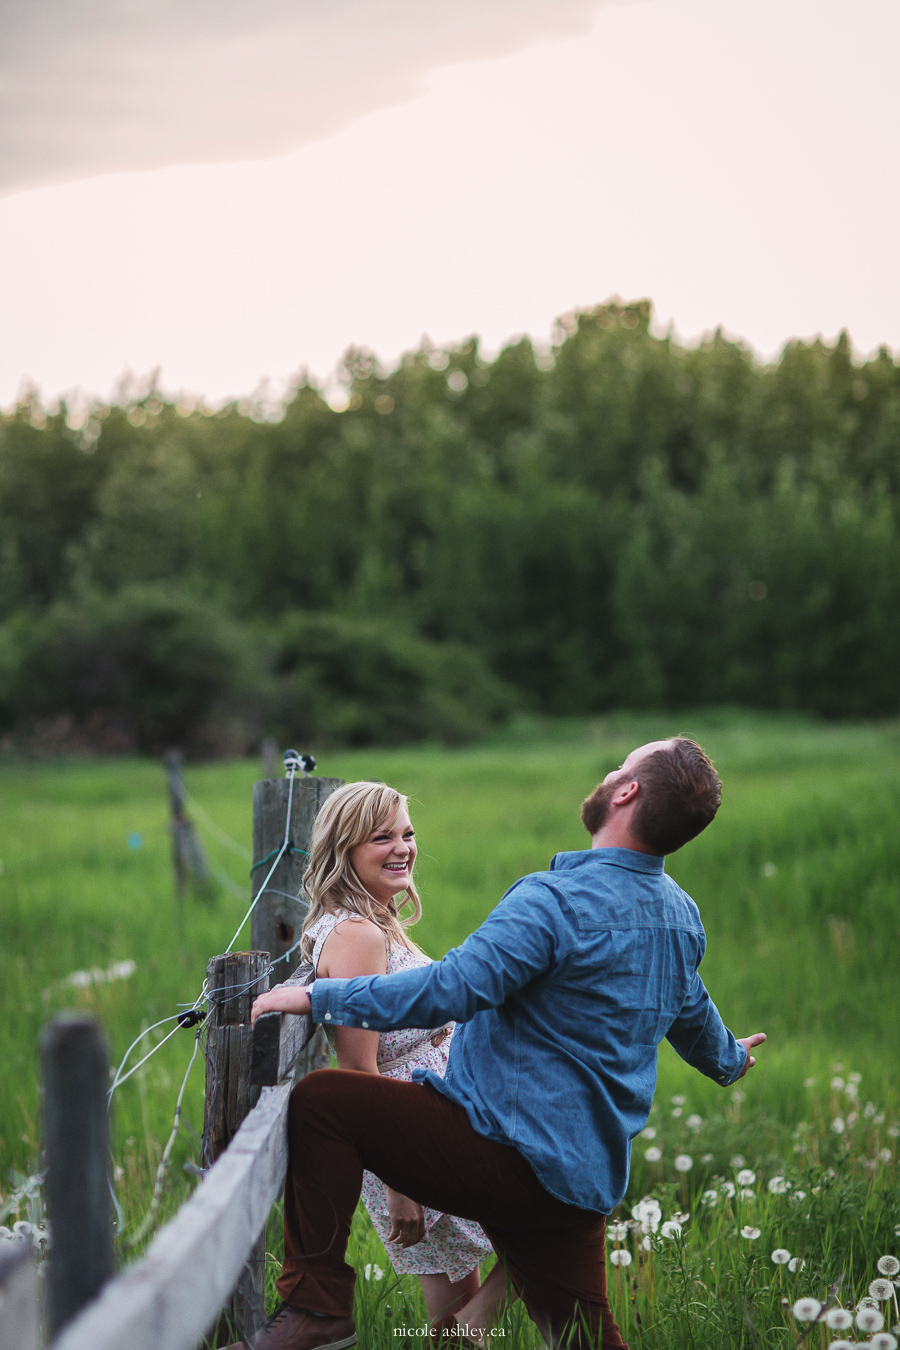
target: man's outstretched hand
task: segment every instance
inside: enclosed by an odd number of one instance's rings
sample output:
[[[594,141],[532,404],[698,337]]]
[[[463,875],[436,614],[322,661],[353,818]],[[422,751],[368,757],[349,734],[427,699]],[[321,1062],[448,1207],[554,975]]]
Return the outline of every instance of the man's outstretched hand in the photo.
[[[747,1053],[747,1059],[743,1069],[737,1081],[744,1077],[748,1070],[755,1065],[756,1060],[751,1051],[766,1040],[766,1033],[758,1033],[746,1038],[739,1039],[738,1043],[744,1046]]]
[[[254,1025],[261,1012],[276,1011],[298,1015],[310,1014],[311,1010],[310,990],[312,986],[302,986],[281,985],[260,995],[254,1001],[251,1011],[251,1021]]]

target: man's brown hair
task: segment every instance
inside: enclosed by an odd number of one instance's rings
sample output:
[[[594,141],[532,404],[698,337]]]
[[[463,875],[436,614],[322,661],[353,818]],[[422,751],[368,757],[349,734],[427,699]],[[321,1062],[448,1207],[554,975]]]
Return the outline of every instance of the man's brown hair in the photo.
[[[661,855],[673,853],[698,835],[713,820],[721,801],[721,782],[711,761],[699,745],[690,739],[679,737],[673,739],[669,746],[653,753],[640,762],[633,775],[640,784],[640,792],[631,827],[634,836],[654,853]],[[602,783],[585,802],[582,811],[582,820],[592,836],[603,825],[608,809],[608,800],[616,788],[614,782],[606,792]]]

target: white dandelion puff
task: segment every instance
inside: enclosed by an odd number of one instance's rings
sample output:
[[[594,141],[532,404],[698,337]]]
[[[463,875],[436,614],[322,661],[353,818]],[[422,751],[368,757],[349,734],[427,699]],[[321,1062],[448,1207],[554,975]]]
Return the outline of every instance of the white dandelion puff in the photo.
[[[865,1118],[870,1119],[874,1117],[876,1113],[876,1109],[874,1103],[870,1101],[867,1101],[862,1112]]]
[[[754,1184],[756,1180],[756,1173],[752,1170],[748,1168],[743,1168],[737,1173],[736,1180],[739,1186],[750,1186]]]
[[[646,1126],[641,1132],[641,1137],[642,1137],[648,1140],[652,1140],[656,1138],[657,1132],[655,1128],[651,1126]]]
[[[372,1263],[367,1263],[364,1268],[364,1277],[367,1281],[371,1280],[380,1281],[384,1275],[384,1271],[379,1265]]]
[[[830,1127],[833,1132],[837,1134],[843,1134],[846,1129],[846,1124],[843,1117],[837,1116],[832,1121]]]
[[[681,1173],[687,1173],[693,1168],[693,1159],[688,1155],[684,1154],[680,1154],[675,1157],[674,1162],[675,1170]]]
[[[777,1248],[771,1254],[771,1261],[777,1265],[783,1265],[789,1262],[791,1258],[789,1250],[782,1248]]]
[[[679,1106],[674,1108],[671,1112],[672,1117],[676,1119],[680,1117],[683,1113],[683,1108]]]
[[[806,1260],[795,1256],[790,1259],[787,1266],[791,1274],[795,1273],[799,1270],[801,1271],[806,1268]]]
[[[822,1310],[822,1305],[816,1298],[804,1297],[795,1302],[792,1311],[796,1320],[804,1322],[812,1322],[818,1319]]]
[[[857,1306],[860,1308],[872,1308],[877,1310],[879,1302],[870,1295],[866,1295],[860,1299]]]
[[[690,1218],[690,1212],[674,1212],[672,1215],[672,1221],[682,1226],[688,1222]]]
[[[626,1267],[631,1264],[632,1258],[631,1253],[624,1249],[617,1249],[610,1253],[609,1258],[612,1264],[616,1266]]]
[[[736,1187],[729,1181],[725,1181],[721,1183],[721,1192],[729,1199],[734,1199],[736,1192]]]
[[[848,1082],[854,1084],[859,1084],[862,1079],[862,1073],[855,1071],[848,1074]]]
[[[851,1313],[845,1309],[836,1307],[828,1310],[825,1316],[825,1320],[829,1328],[833,1330],[845,1330],[851,1328],[853,1323],[853,1317]]]
[[[751,1241],[758,1239],[762,1233],[760,1229],[746,1224],[741,1230],[741,1237]]]
[[[746,1167],[746,1159],[741,1154],[734,1154],[730,1160],[730,1164],[733,1169],[741,1169]]]
[[[627,1237],[629,1230],[627,1224],[623,1222],[617,1222],[610,1225],[607,1231],[609,1236],[617,1241],[622,1241]]]
[[[714,1156],[712,1153],[706,1153],[701,1156],[701,1162],[704,1164],[708,1164],[713,1162]]]
[[[869,1295],[880,1302],[888,1300],[892,1297],[894,1290],[893,1282],[889,1279],[883,1278],[879,1278],[874,1280],[869,1286]]]
[[[857,1343],[841,1338],[831,1342],[828,1350],[855,1350]]]
[[[681,1095],[674,1095],[671,1099],[672,1105],[680,1107],[684,1105],[686,1100],[685,1096]]]
[[[656,1146],[652,1146],[645,1150],[644,1157],[647,1162],[654,1163],[659,1161],[662,1157],[662,1150]]]
[[[784,1177],[779,1175],[771,1178],[767,1184],[767,1188],[771,1194],[784,1194],[788,1189],[788,1182]]]
[[[702,1193],[701,1200],[701,1205],[707,1208],[712,1208],[718,1203],[719,1194],[716,1189],[708,1189]]]
[[[642,1250],[648,1251],[652,1250],[652,1241],[650,1236],[646,1236],[642,1238],[641,1243]]]
[[[858,1097],[858,1088],[856,1084],[848,1081],[844,1089],[844,1094],[853,1101]]]
[[[703,1125],[703,1118],[698,1114],[695,1113],[688,1116],[685,1122],[686,1127],[693,1131],[697,1131],[701,1129]]]
[[[830,1086],[833,1091],[839,1091],[843,1090],[845,1086],[845,1082],[843,1078],[839,1076],[835,1076],[831,1079]]]
[[[670,1220],[663,1223],[660,1230],[663,1237],[671,1240],[680,1237],[682,1233],[682,1225],[674,1220]]]
[[[731,1093],[731,1100],[737,1104],[741,1104],[745,1100],[746,1094],[741,1088],[735,1088]]]
[[[875,1308],[869,1307],[860,1307],[857,1312],[856,1323],[858,1329],[867,1332],[874,1332],[881,1331],[884,1325],[884,1318],[881,1312]]]
[[[892,1151],[888,1148],[881,1148],[879,1152],[878,1156],[881,1161],[888,1164],[892,1158]]]
[[[894,1255],[882,1255],[877,1262],[877,1269],[883,1275],[889,1277],[895,1277],[900,1271],[900,1261]]]
[[[756,1199],[756,1194],[752,1189],[744,1188],[740,1192],[740,1198],[742,1201],[749,1202]]]
[[[884,1331],[874,1334],[869,1342],[869,1346],[876,1350],[897,1350],[898,1341],[895,1335],[889,1332]]]

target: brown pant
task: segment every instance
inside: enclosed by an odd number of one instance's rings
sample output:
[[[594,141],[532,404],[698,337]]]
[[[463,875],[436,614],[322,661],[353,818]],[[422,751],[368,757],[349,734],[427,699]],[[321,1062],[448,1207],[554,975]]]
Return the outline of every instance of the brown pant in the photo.
[[[289,1110],[289,1167],[285,1191],[285,1259],[278,1290],[285,1303],[299,1309],[344,1317],[352,1312],[355,1274],[344,1258],[352,1220],[360,1196],[363,1169],[368,1169],[394,1189],[431,1208],[480,1222],[531,1315],[551,1345],[626,1350],[607,1299],[604,1216],[569,1205],[547,1192],[517,1148],[485,1139],[473,1129],[463,1109],[429,1086],[355,1072],[324,1070],[307,1075],[292,1092]]]

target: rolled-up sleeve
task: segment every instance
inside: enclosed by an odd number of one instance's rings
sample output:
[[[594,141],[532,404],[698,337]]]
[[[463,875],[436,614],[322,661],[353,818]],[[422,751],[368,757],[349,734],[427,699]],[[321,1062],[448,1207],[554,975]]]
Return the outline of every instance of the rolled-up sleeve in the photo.
[[[558,958],[561,939],[559,919],[560,898],[550,887],[526,878],[507,893],[483,925],[459,947],[452,950],[440,961],[412,970],[389,975],[340,980],[316,980],[312,995],[312,1019],[327,1025],[343,1025],[380,1031],[416,1027],[434,1027],[450,1020],[465,1022],[484,1009],[500,1006],[508,996],[551,967]]]
[[[738,1079],[746,1063],[747,1053],[725,1025],[699,974],[695,973],[691,988],[666,1038],[680,1056],[693,1067],[723,1086],[729,1086]]]

